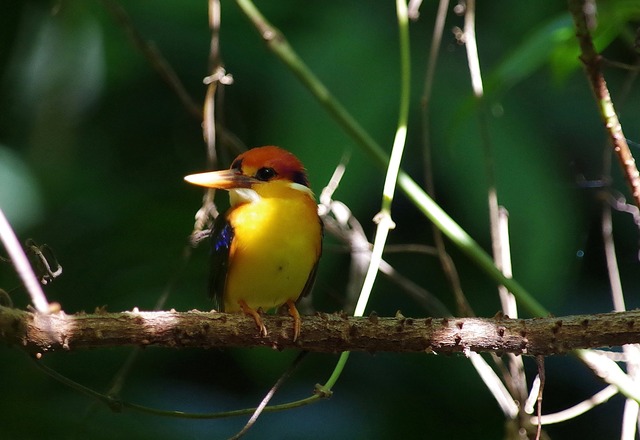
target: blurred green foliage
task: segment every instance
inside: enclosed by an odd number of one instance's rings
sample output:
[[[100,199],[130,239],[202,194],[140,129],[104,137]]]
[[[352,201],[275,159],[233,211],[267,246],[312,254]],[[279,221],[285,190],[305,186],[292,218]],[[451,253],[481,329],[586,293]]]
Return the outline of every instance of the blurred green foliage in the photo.
[[[206,296],[207,245],[195,250],[185,270],[178,272],[202,193],[182,182],[182,176],[204,169],[205,153],[199,120],[192,117],[127,37],[102,2],[5,2],[0,15],[0,203],[19,235],[53,247],[65,273],[45,290],[70,313],[106,305],[111,310],[151,309],[172,278],[178,276],[166,306],[182,310],[211,308]],[[611,305],[601,245],[599,189],[580,184],[602,178],[605,138],[588,85],[581,72],[571,19],[560,1],[528,2],[525,11],[504,0],[478,5],[477,18],[478,47],[487,89],[488,128],[493,150],[500,203],[509,210],[514,276],[556,315],[608,311]],[[354,354],[330,401],[289,412],[265,415],[246,438],[501,438],[504,420],[490,394],[464,357]],[[247,146],[276,144],[295,152],[307,166],[314,190],[319,193],[345,152],[351,152],[347,173],[334,197],[348,204],[370,234],[384,176],[323,111],[292,75],[271,55],[233,2],[222,2],[221,50],[227,71],[235,77],[218,109],[220,121]],[[258,4],[325,84],[380,144],[390,147],[397,117],[398,85],[397,32],[393,2],[304,2],[284,0]],[[188,421],[109,411],[43,375],[18,349],[3,348],[0,379],[0,439],[225,438],[239,430],[245,420]],[[122,397],[154,407],[199,412],[254,406],[291,360],[294,354],[257,350],[206,351],[146,349],[127,379]],[[490,249],[486,195],[487,184],[477,114],[472,98],[465,49],[455,41],[451,28],[463,25],[463,18],[449,13],[430,106],[437,201],[485,248]],[[157,46],[198,104],[204,99],[210,39],[206,2],[163,2],[122,2],[138,31]],[[412,115],[404,166],[419,182],[424,179],[420,109],[424,74],[436,5],[427,1],[411,28],[413,67]],[[597,46],[610,59],[634,64],[639,54],[632,47],[640,12],[638,1],[599,2],[599,25],[595,32]],[[603,386],[576,360],[562,357],[548,360],[544,411],[560,410],[585,398]],[[45,355],[42,362],[97,390],[105,391],[129,349]],[[622,399],[616,396],[610,403],[570,422],[547,428],[554,438],[612,438],[618,436]],[[348,259],[328,239],[313,302],[320,310],[333,311],[342,307]],[[394,253],[387,260],[454,310],[454,303],[436,258]],[[629,215],[614,212],[614,229],[623,284],[627,292],[638,290],[638,231]],[[491,316],[500,308],[494,285],[457,250],[451,249],[471,305],[479,315]],[[305,396],[328,376],[337,357],[312,354],[275,400],[281,402]],[[400,195],[392,213],[397,226],[390,236],[391,243],[432,243],[431,225]],[[640,87],[625,88],[629,73],[608,68],[606,74],[621,115],[627,138],[640,139],[637,117]],[[386,279],[379,280],[369,309],[388,316],[400,308],[407,317],[427,314]],[[27,307],[28,299],[8,264],[0,264],[0,288],[10,290],[16,306]],[[614,168],[613,188],[625,193],[623,180]],[[627,307],[639,307],[638,299],[629,295]]]

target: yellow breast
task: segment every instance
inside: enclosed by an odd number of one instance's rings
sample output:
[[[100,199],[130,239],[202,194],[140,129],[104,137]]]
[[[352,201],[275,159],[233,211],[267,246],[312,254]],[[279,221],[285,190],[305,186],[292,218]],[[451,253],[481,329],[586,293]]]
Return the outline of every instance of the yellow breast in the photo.
[[[230,248],[229,264],[224,295],[224,306],[226,311],[232,312],[241,310],[238,301],[243,299],[249,307],[256,309],[260,307],[266,310],[279,306],[290,300],[295,301],[300,295],[320,255],[322,234],[320,221],[317,215],[317,207],[310,190],[297,188],[287,181],[276,181],[258,185],[255,189],[258,197],[248,203],[240,203],[231,209],[227,217],[234,230],[234,238]]]

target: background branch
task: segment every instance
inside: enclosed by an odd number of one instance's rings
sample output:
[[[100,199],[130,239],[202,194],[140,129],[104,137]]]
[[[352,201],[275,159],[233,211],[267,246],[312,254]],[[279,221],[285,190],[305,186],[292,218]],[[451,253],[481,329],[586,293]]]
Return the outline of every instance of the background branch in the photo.
[[[640,207],[640,175],[624,135],[605,80],[600,68],[603,60],[602,56],[595,49],[591,35],[590,27],[595,25],[595,9],[592,3],[584,0],[569,0],[569,10],[572,14],[576,30],[576,34],[580,47],[581,52],[580,59],[584,65],[586,75],[596,99],[599,113],[614,151],[628,184],[636,205]]]

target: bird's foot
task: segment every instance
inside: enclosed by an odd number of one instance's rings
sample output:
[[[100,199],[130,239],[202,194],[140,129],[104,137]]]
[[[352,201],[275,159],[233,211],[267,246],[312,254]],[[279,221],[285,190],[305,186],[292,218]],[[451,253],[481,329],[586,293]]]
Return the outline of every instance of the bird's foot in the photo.
[[[254,320],[262,337],[266,337],[268,333],[259,313],[255,310],[248,306],[245,301],[241,300],[238,302],[244,314],[251,316]]]
[[[295,305],[295,302],[291,300],[287,300],[287,305],[289,310],[289,314],[293,317],[294,321],[294,326],[293,343],[297,340],[300,334],[301,324],[301,318],[299,313]]]

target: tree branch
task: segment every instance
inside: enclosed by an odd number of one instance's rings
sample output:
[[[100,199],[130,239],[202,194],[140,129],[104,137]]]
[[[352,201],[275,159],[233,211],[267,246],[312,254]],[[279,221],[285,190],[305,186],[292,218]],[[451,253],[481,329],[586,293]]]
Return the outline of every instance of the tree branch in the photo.
[[[596,99],[600,116],[608,135],[610,141],[634,199],[636,206],[640,207],[640,176],[633,156],[630,151],[615,109],[604,77],[600,68],[603,58],[596,50],[591,35],[590,28],[595,22],[595,9],[592,4],[584,0],[568,0],[569,10],[573,17],[577,37],[581,52],[580,59],[584,64],[586,75]]]
[[[291,339],[293,324],[289,316],[266,315],[262,318],[269,331],[268,337],[260,337],[253,320],[240,314],[192,311],[97,313],[68,315],[63,312],[47,315],[4,307],[0,307],[0,342],[21,346],[32,353],[119,346],[160,346],[172,348],[194,347],[205,348],[240,347],[272,347],[276,349],[300,349],[318,352],[363,351],[370,352],[413,352],[446,353],[490,352],[535,355],[549,355],[563,353],[576,349],[615,346],[640,342],[640,310],[635,311],[547,318],[513,319],[506,317],[484,318],[430,318],[380,317],[373,315],[363,318],[348,317],[344,315],[321,313],[303,318],[300,338],[294,343]]]

